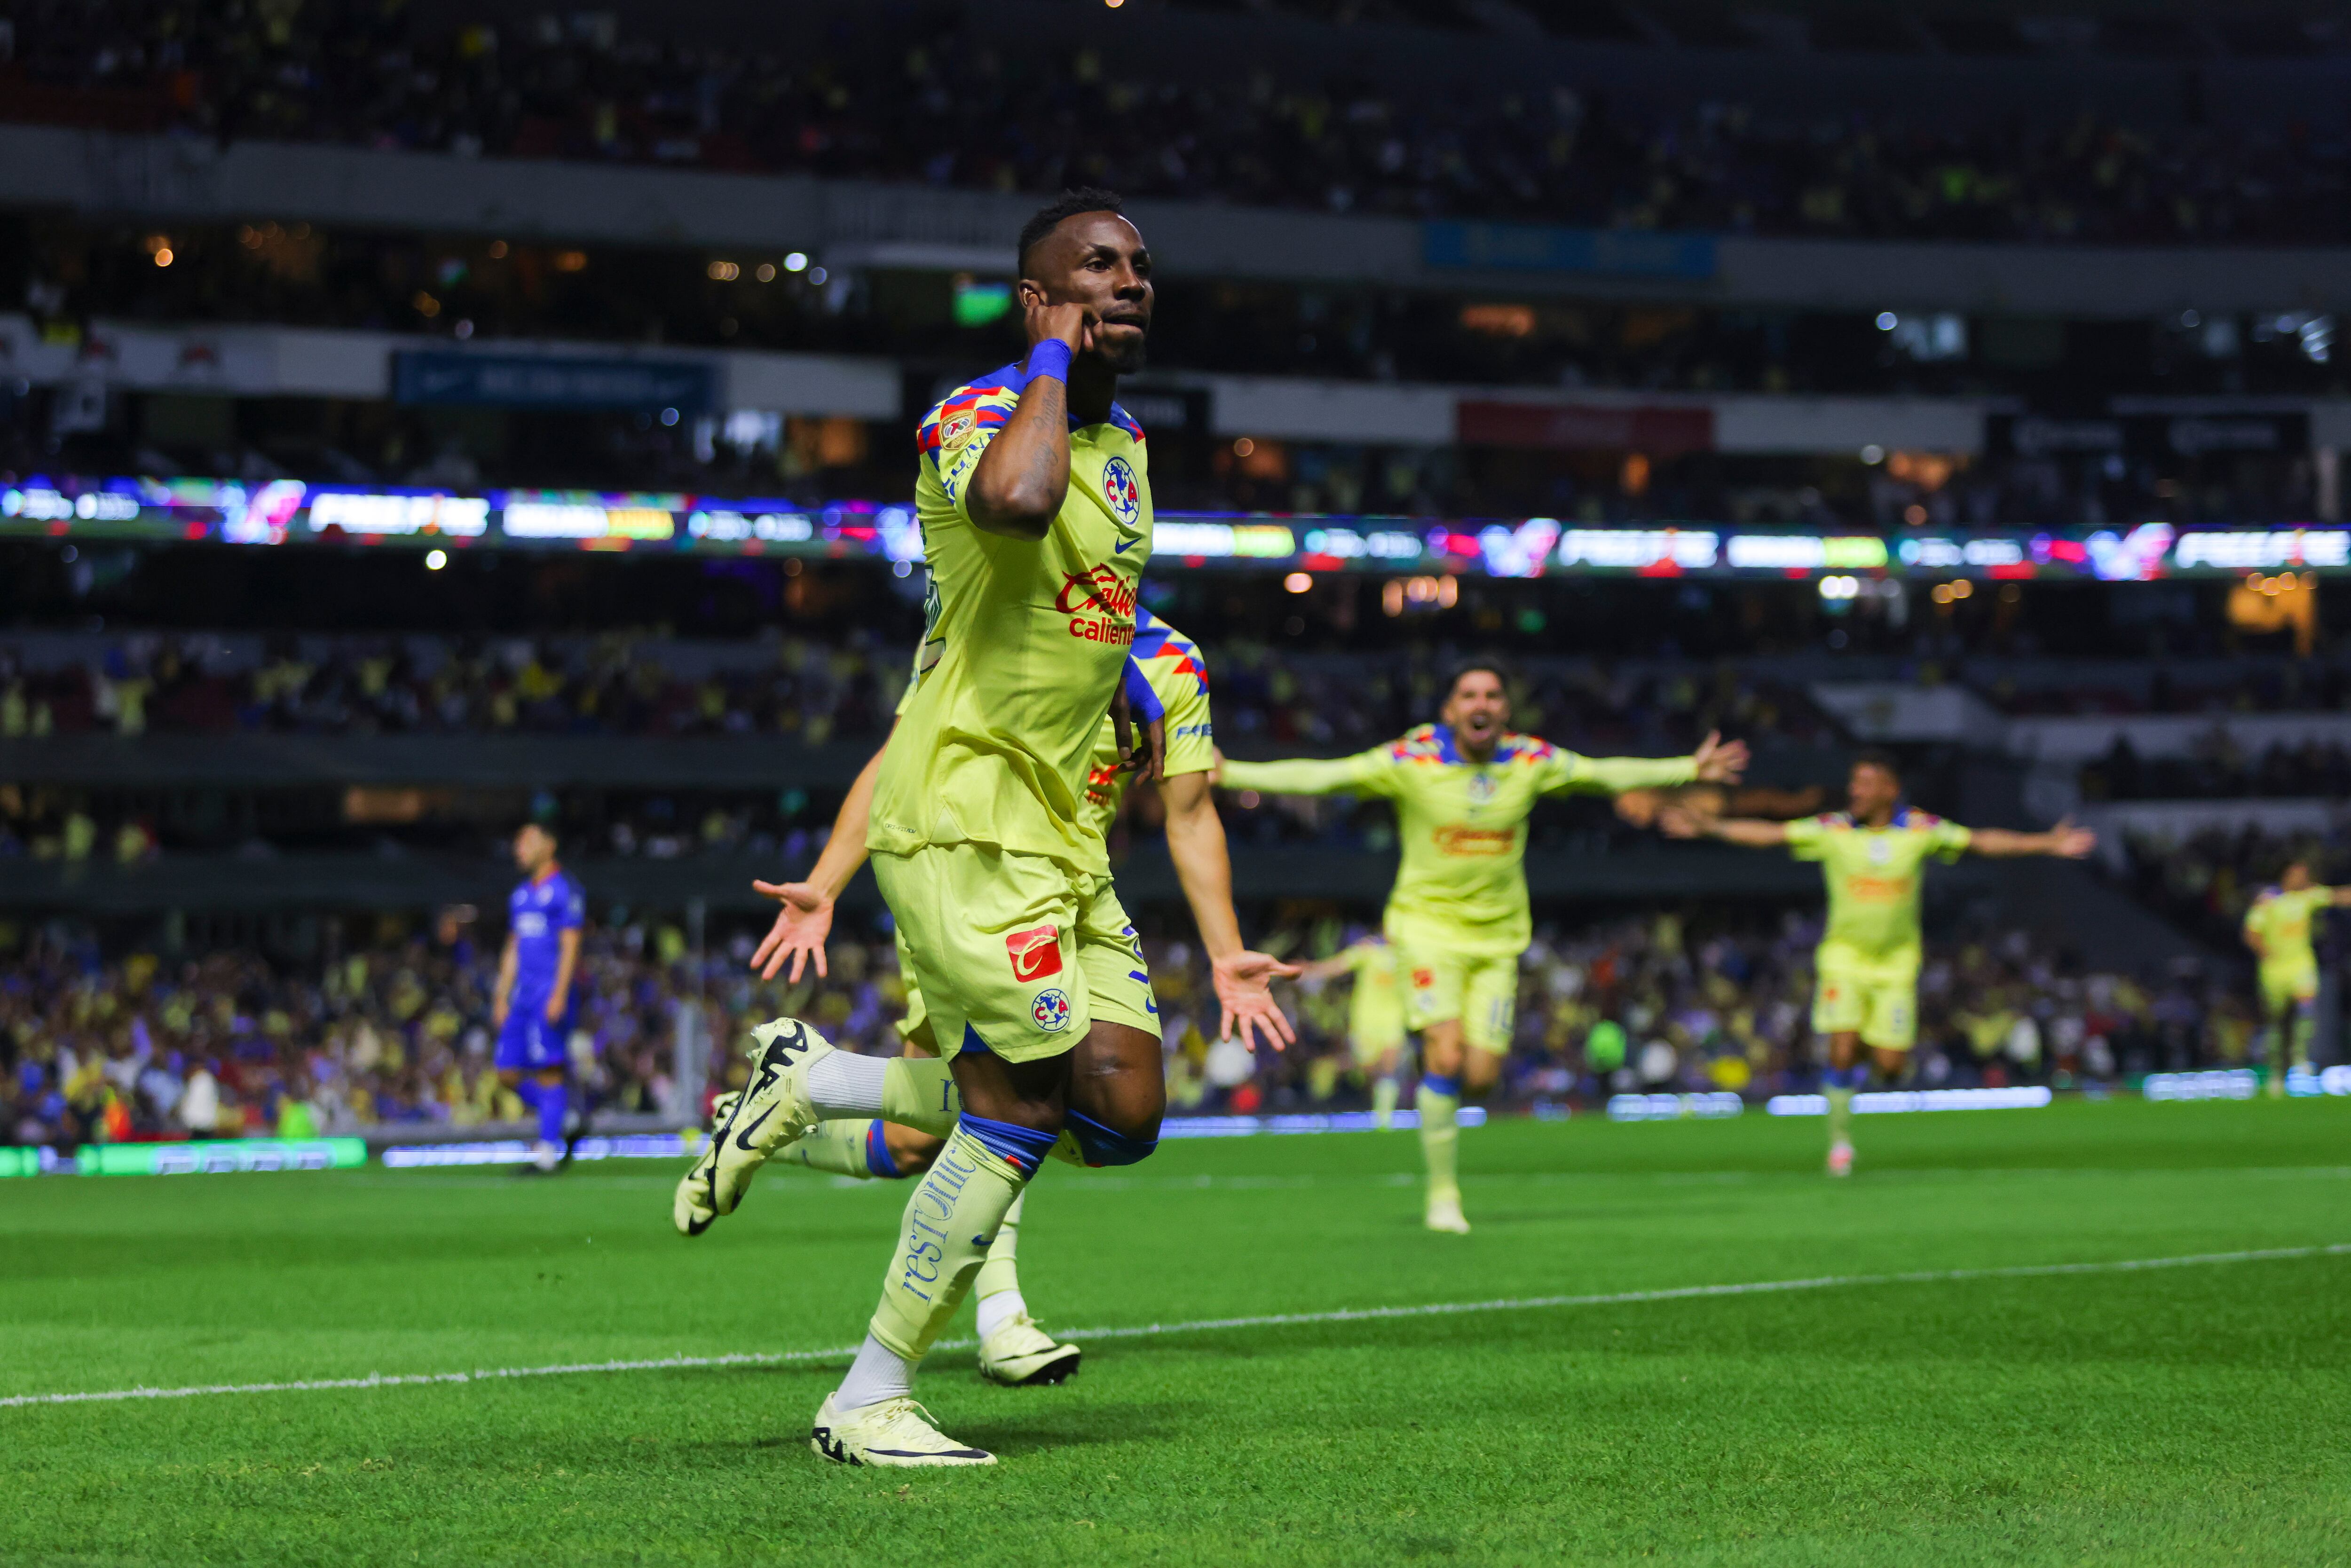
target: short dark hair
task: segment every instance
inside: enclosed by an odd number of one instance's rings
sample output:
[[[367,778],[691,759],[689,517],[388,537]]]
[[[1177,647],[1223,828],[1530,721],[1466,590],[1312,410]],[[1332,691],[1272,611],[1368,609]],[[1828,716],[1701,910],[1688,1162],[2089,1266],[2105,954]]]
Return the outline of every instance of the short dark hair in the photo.
[[[1513,681],[1513,673],[1503,661],[1496,657],[1473,657],[1456,664],[1449,672],[1443,689],[1445,700],[1448,701],[1463,678],[1471,673],[1484,672],[1492,674],[1507,692]]]
[[[1123,200],[1118,193],[1102,187],[1086,186],[1064,190],[1056,199],[1040,209],[1023,225],[1018,239],[1017,264],[1020,277],[1027,277],[1027,258],[1032,248],[1069,217],[1100,211],[1123,216]]]
[[[1853,767],[1870,767],[1882,770],[1899,782],[1902,778],[1901,766],[1892,753],[1882,748],[1872,747],[1863,749],[1854,757]]]

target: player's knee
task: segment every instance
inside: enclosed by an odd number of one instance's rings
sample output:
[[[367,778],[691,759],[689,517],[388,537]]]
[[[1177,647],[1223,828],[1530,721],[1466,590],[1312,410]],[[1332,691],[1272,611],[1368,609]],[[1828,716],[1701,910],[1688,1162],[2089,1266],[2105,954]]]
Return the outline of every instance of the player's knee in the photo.
[[[1144,1117],[1129,1116],[1118,1118],[1121,1124],[1113,1125],[1071,1109],[1067,1115],[1068,1131],[1089,1166],[1127,1166],[1140,1163],[1156,1150],[1161,1117],[1155,1111]]]

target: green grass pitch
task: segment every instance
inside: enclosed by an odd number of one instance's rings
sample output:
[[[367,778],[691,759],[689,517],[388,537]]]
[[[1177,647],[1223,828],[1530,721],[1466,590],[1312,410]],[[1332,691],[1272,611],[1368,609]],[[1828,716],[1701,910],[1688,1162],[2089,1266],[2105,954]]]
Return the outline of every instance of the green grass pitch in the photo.
[[[976,1380],[968,1349],[936,1354],[917,1390],[950,1433],[998,1450],[998,1469],[946,1474],[836,1469],[810,1455],[804,1436],[839,1362],[601,1373],[403,1386],[0,1407],[0,1563],[2323,1563],[2351,1559],[2351,1252],[2171,1268],[1945,1278],[1650,1301],[1223,1328],[1096,1341],[1081,1376],[1061,1389],[998,1390]],[[1468,1238],[1425,1234],[1409,1133],[1178,1143],[1128,1173],[1047,1172],[1030,1202],[1021,1259],[1031,1305],[1059,1330],[1889,1273],[2104,1262],[2351,1243],[2351,1103],[2114,1103],[1860,1119],[1861,1171],[1843,1184],[1819,1175],[1819,1120],[1653,1124],[1501,1123],[1463,1134]],[[0,1191],[0,1396],[402,1374],[849,1346],[862,1332],[906,1187],[767,1172],[739,1214],[693,1243],[668,1228],[671,1169],[632,1163],[536,1182],[468,1172],[17,1181]]]

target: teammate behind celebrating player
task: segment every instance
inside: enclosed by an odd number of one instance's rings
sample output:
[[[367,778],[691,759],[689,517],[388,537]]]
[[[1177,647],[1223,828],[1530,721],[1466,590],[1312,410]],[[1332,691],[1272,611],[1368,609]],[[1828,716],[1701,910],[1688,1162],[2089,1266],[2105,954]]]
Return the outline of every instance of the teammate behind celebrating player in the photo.
[[[1311,986],[1343,975],[1352,975],[1347,1029],[1350,1049],[1358,1071],[1370,1077],[1375,1124],[1381,1131],[1389,1129],[1399,1094],[1400,1058],[1406,1033],[1395,950],[1381,932],[1370,932],[1353,941],[1337,954],[1302,966],[1300,978]]]
[[[532,822],[518,830],[513,841],[513,858],[527,878],[509,897],[509,926],[492,1000],[493,1025],[498,1032],[495,1061],[502,1084],[515,1092],[537,1114],[538,1136],[531,1164],[520,1169],[543,1173],[554,1170],[566,1154],[566,1120],[569,1106],[567,1043],[570,1030],[571,991],[584,918],[584,900],[579,888],[556,862],[557,841],[550,829]]]
[[[2309,861],[2298,858],[2286,865],[2278,884],[2262,889],[2251,904],[2241,924],[2244,939],[2256,956],[2260,1005],[2270,1033],[2268,1093],[2283,1097],[2289,1067],[2308,1071],[2319,970],[2313,943],[2314,917],[2327,908],[2351,904],[2351,889],[2317,885]]]
[[[1968,851],[1994,858],[2048,854],[2079,859],[2095,848],[2095,834],[2063,822],[2041,834],[1967,828],[1903,804],[1898,765],[1887,753],[1865,750],[1850,768],[1847,811],[1786,822],[1703,816],[1670,810],[1661,818],[1667,831],[1677,837],[1708,836],[1749,847],[1787,846],[1796,859],[1821,862],[1828,897],[1827,925],[1815,956],[1816,987],[1813,1027],[1829,1039],[1829,1066],[1823,1077],[1829,1109],[1829,1174],[1848,1176],[1855,1157],[1849,1131],[1851,1099],[1874,1067],[1890,1082],[1899,1078],[1917,1031],[1917,981],[1922,960],[1922,868],[1929,857],[1953,861]]]
[[[1540,795],[1735,780],[1746,765],[1746,747],[1709,735],[1694,756],[1672,758],[1589,758],[1508,730],[1510,703],[1501,669],[1481,661],[1456,673],[1437,724],[1421,726],[1394,743],[1342,759],[1224,763],[1225,786],[1280,794],[1362,793],[1395,800],[1403,859],[1384,921],[1405,988],[1406,1022],[1423,1040],[1418,1127],[1427,1169],[1426,1222],[1430,1229],[1466,1233],[1457,1174],[1457,1109],[1463,1096],[1481,1094],[1494,1083],[1511,1039],[1520,958],[1532,939],[1524,864],[1526,819]]]

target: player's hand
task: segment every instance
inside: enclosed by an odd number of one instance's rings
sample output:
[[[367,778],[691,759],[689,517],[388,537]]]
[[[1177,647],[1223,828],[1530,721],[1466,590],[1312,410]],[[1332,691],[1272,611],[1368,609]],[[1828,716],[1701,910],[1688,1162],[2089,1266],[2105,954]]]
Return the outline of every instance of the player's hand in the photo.
[[[770,929],[753,954],[748,965],[765,979],[774,979],[789,957],[790,964],[788,982],[797,984],[812,956],[817,977],[829,976],[825,946],[832,921],[835,900],[807,883],[773,883],[754,880],[754,891],[778,901],[781,907]]]
[[[1293,978],[1301,973],[1300,966],[1285,963],[1266,954],[1246,950],[1212,961],[1212,983],[1222,1011],[1220,1040],[1231,1040],[1237,1031],[1252,1052],[1259,1047],[1258,1031],[1262,1030],[1274,1050],[1280,1051],[1295,1040],[1294,1030],[1270,995],[1270,982],[1274,977]]]
[[[1662,808],[1657,813],[1656,823],[1668,837],[1686,840],[1706,837],[1706,824],[1699,815],[1685,805],[1674,804]]]
[[[1693,756],[1698,781],[1715,783],[1737,782],[1750,760],[1749,747],[1742,740],[1722,741],[1718,732],[1710,732]]]
[[[543,1009],[544,1020],[550,1026],[560,1024],[565,1014],[568,996],[559,993],[549,997]]]
[[[2097,840],[2094,831],[2076,827],[2067,819],[2062,819],[2047,834],[2051,853],[2066,858],[2078,859],[2085,857],[2095,849]]]
[[[1092,348],[1092,331],[1097,317],[1092,307],[1077,303],[1048,304],[1040,299],[1029,300],[1025,307],[1025,321],[1029,347],[1055,339],[1068,344],[1073,351],[1084,351]]]
[[[1132,706],[1123,680],[1113,695],[1110,710],[1120,770],[1133,772],[1139,782],[1155,782],[1163,776],[1165,743],[1164,716],[1156,716],[1139,726],[1134,720]]]

